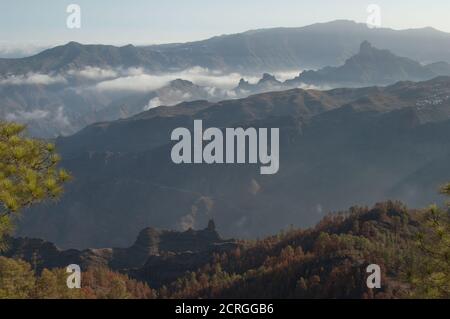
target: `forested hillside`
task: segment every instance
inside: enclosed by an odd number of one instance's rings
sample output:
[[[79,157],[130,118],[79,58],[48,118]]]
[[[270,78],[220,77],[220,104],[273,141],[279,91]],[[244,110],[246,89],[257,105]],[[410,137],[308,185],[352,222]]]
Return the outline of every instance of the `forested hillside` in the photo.
[[[148,274],[149,267],[163,277],[176,267],[182,273],[180,259],[187,258],[184,252],[167,252],[160,256],[172,256],[172,258],[161,258],[158,269],[150,262],[135,270],[121,269],[122,274],[110,270],[105,266],[91,266],[82,275],[82,289],[68,290],[65,284],[66,278],[64,270],[54,269],[34,272],[36,265],[4,257],[0,258],[0,297],[50,298],[408,298],[413,297],[436,298],[450,298],[448,283],[450,272],[448,260],[450,227],[448,211],[433,207],[422,210],[409,210],[401,203],[388,201],[371,207],[354,207],[346,211],[331,214],[311,229],[290,229],[260,240],[239,242],[234,249],[212,254],[209,258],[202,259],[204,264],[195,271],[186,268],[186,273],[167,285],[157,285]],[[380,289],[369,289],[366,284],[367,274],[366,269],[369,264],[379,264],[382,272]],[[192,256],[198,255],[205,256],[200,251]]]

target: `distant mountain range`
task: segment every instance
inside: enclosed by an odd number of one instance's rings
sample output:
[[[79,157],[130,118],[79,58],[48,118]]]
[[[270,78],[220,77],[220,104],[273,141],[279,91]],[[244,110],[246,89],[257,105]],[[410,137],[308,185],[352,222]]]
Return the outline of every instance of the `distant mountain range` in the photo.
[[[0,119],[28,124],[29,134],[37,137],[52,138],[62,135],[70,135],[92,123],[129,117],[148,109],[163,105],[171,106],[185,101],[204,100],[217,101],[236,97],[235,93],[218,88],[200,86],[186,80],[176,79],[156,89],[147,91],[104,91],[97,89],[95,85],[84,84],[79,85],[60,84],[43,85],[39,84],[13,85],[0,85]]]
[[[130,45],[119,47],[104,45],[84,45],[73,42],[44,51],[31,57],[16,59],[0,59],[0,75],[13,74],[62,72],[72,69],[81,69],[87,66],[104,68],[131,67],[142,67],[152,72],[167,72],[175,69],[179,70],[197,66],[230,72],[257,73],[299,69],[315,69],[330,65],[335,66],[341,64],[352,55],[356,53],[360,42],[367,40],[377,47],[387,49],[400,56],[404,56],[423,63],[441,61],[450,62],[450,34],[430,28],[403,30],[399,31],[385,28],[370,29],[365,24],[342,20],[325,23],[320,23],[298,28],[280,28],[255,30],[237,34],[219,36],[201,41],[178,44],[171,44],[137,47]]]
[[[25,123],[30,136],[54,142],[62,159],[61,164],[74,178],[64,186],[64,194],[56,201],[46,201],[25,209],[15,221],[18,237],[10,238],[0,256],[26,260],[37,274],[44,269],[64,268],[73,262],[84,269],[101,266],[149,284],[163,298],[238,298],[243,296],[257,298],[332,298],[393,298],[407,296],[412,287],[403,277],[410,269],[410,260],[417,260],[416,233],[423,228],[423,214],[402,204],[417,208],[444,201],[438,190],[450,180],[450,34],[431,28],[400,30],[381,28],[370,29],[365,24],[339,20],[297,28],[280,28],[255,30],[193,42],[143,46],[87,45],[73,42],[46,50],[29,57],[0,59],[0,120]],[[260,175],[260,164],[175,164],[171,158],[171,132],[182,126],[193,132],[194,120],[203,120],[203,128],[280,128],[280,166],[276,175]],[[383,272],[383,288],[375,290],[368,289],[365,281],[367,264],[379,263]]]
[[[359,53],[348,59],[342,66],[334,67],[326,67],[316,71],[307,71],[303,72],[296,78],[285,84],[307,84],[321,86],[340,87],[392,84],[399,81],[421,81],[430,79],[439,75],[444,75],[449,76],[450,65],[445,62],[423,65],[413,60],[406,58],[397,56],[389,51],[374,48],[369,42],[365,41],[361,44]]]
[[[360,51],[338,67],[326,67],[316,71],[311,70],[302,72],[296,77],[282,82],[273,75],[265,72],[259,81],[248,81],[243,78],[238,82],[238,78],[232,80],[228,88],[217,87],[217,81],[230,81],[225,74],[216,79],[213,75],[207,75],[206,80],[199,77],[202,85],[180,78],[169,80],[171,76],[165,75],[153,76],[146,74],[130,75],[133,71],[93,69],[85,69],[81,71],[68,71],[63,74],[44,77],[40,75],[29,76],[10,76],[0,82],[0,118],[26,123],[32,135],[40,137],[55,137],[59,135],[70,135],[92,123],[125,118],[161,105],[170,106],[183,102],[202,100],[213,102],[229,99],[246,97],[252,94],[274,91],[280,91],[299,87],[310,88],[360,87],[375,85],[387,85],[406,80],[421,81],[444,75],[450,77],[450,65],[444,61],[425,65],[407,58],[397,56],[387,50],[379,50],[365,40],[360,46]],[[179,76],[197,77],[186,72]]]
[[[252,237],[270,234],[293,223],[301,226],[315,224],[329,209],[343,209],[356,203],[368,204],[388,198],[401,199],[413,206],[423,206],[439,199],[435,189],[450,178],[446,166],[450,158],[449,136],[450,132],[450,35],[430,28],[400,31],[368,28],[364,25],[346,21],[337,21],[305,27],[259,30],[190,43],[142,47],[69,44],[44,51],[35,56],[19,59],[0,59],[0,119],[28,123],[31,135],[55,139],[65,167],[76,177],[58,203],[36,207],[20,221],[19,233],[49,240],[61,246],[78,248],[125,247],[132,244],[133,237],[145,224],[170,229],[195,227],[214,217],[227,237]],[[193,119],[202,119],[205,126],[224,127],[279,127],[281,135],[280,172],[271,177],[260,176],[257,166],[175,165],[170,158],[170,132],[177,127],[192,127]],[[283,70],[306,70],[291,80],[281,81],[271,74]],[[346,87],[323,91],[327,88]]]
[[[386,87],[349,88],[326,91],[296,89],[255,95],[244,99],[229,100],[216,103],[201,101],[183,103],[174,107],[158,107],[126,119],[92,125],[69,137],[56,139],[57,147],[63,158],[63,166],[73,173],[75,180],[67,187],[67,191],[58,203],[37,207],[26,213],[21,221],[20,233],[50,240],[63,247],[105,247],[130,245],[134,235],[145,225],[153,225],[157,227],[186,229],[201,224],[214,217],[227,237],[252,237],[272,233],[293,224],[305,226],[316,222],[331,209],[343,209],[355,204],[368,204],[388,198],[403,200],[410,205],[420,207],[439,200],[436,190],[440,184],[450,180],[450,174],[447,168],[450,157],[450,77],[441,77],[425,82],[402,82]],[[174,165],[170,158],[170,132],[177,127],[192,127],[194,119],[202,119],[205,127],[280,127],[280,171],[274,176],[261,176],[256,165],[225,166],[209,165]]]
[[[416,61],[403,57],[398,56],[387,50],[381,50],[374,47],[367,41],[361,43],[359,52],[346,60],[344,64],[336,67],[332,67],[328,66],[316,71],[312,70],[307,70],[302,72],[296,77],[282,82],[278,80],[271,74],[264,73],[262,79],[253,84],[241,79],[238,86],[233,90],[238,94],[261,93],[265,92],[285,90],[300,87],[336,88],[339,87],[361,87],[375,85],[386,85],[393,84],[400,81],[422,81],[431,79],[438,76],[450,76],[450,65],[446,62],[436,62],[431,64],[423,65]]]

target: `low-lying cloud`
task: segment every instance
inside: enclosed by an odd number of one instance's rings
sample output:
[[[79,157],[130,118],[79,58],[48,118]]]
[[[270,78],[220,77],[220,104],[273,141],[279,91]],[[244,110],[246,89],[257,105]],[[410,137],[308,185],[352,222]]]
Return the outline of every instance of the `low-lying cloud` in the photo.
[[[111,69],[104,69],[97,67],[92,67],[88,66],[88,67],[78,70],[69,70],[67,73],[68,75],[83,79],[99,81],[102,80],[110,79],[118,77],[120,75],[118,71]]]
[[[306,89],[329,89],[329,87],[318,87],[295,82],[281,84],[268,81],[260,81],[262,74],[258,76],[235,73],[230,73],[199,67],[195,67],[175,72],[157,73],[141,68],[103,68],[90,66],[79,69],[73,69],[50,74],[33,73],[0,76],[0,92],[4,108],[0,116],[8,121],[29,124],[45,136],[67,135],[72,133],[90,121],[117,119],[123,114],[116,109],[121,102],[127,116],[161,106],[171,106],[195,100],[207,100],[211,102],[246,97],[251,94],[288,89],[295,87]],[[280,82],[297,77],[300,71],[294,70],[272,73]],[[33,85],[37,87],[26,87],[23,96],[16,93],[21,90],[9,90],[9,86],[26,86]],[[242,85],[237,88],[241,79],[255,85]],[[31,99],[40,98],[39,103],[30,103]],[[190,216],[186,216],[185,224],[189,224]],[[95,113],[100,108],[101,112]],[[179,79],[185,81],[173,81]],[[86,108],[87,103],[90,107]]]
[[[208,69],[200,67],[194,67],[182,71],[162,74],[151,74],[147,73],[142,69],[131,69],[129,74],[113,79],[101,82],[96,85],[96,88],[103,91],[126,91],[147,92],[156,90],[162,88],[172,81],[178,79],[188,80],[200,86],[224,89],[231,89],[235,87],[244,76],[238,73],[228,73],[228,74],[217,71],[212,71]],[[259,79],[255,77],[246,77],[250,81],[255,82]]]
[[[95,88],[101,91],[121,91],[148,92],[156,90],[164,86],[170,82],[170,77],[165,75],[159,76],[155,76],[147,74],[140,74],[142,75],[129,76],[121,77],[107,81],[103,81],[97,84]]]
[[[293,70],[291,71],[286,71],[274,72],[273,74],[279,81],[284,82],[284,81],[292,79],[298,76],[303,71],[297,70]]]
[[[45,120],[50,121],[54,124],[62,128],[65,127],[69,127],[70,123],[69,118],[65,114],[63,106],[59,106],[54,110],[44,110],[38,109],[30,111],[19,111],[12,113],[6,114],[5,119],[8,121],[22,123],[28,123],[34,121],[41,121]]]
[[[61,75],[52,75],[37,73],[28,73],[24,75],[11,75],[1,78],[0,79],[0,85],[44,85],[61,84],[68,83],[65,77]]]
[[[46,45],[29,43],[25,44],[12,43],[4,41],[0,41],[0,58],[18,58],[27,57],[41,52],[49,47]]]
[[[29,112],[25,111],[19,111],[15,113],[11,113],[7,114],[5,118],[6,118],[7,121],[20,122],[26,122],[43,119],[47,117],[49,113],[48,111],[42,110],[37,109]]]
[[[259,81],[259,77],[252,75],[251,76],[238,73],[226,73],[216,70],[211,70],[198,66],[175,72],[159,73],[152,73],[142,68],[104,68],[87,66],[81,69],[74,69],[56,74],[28,73],[23,75],[11,75],[0,77],[0,85],[43,85],[66,84],[70,86],[75,85],[85,89],[87,88],[97,90],[101,92],[149,92],[157,90],[167,85],[172,81],[177,79],[181,79],[189,81],[210,91],[211,95],[215,95],[216,90],[230,90],[234,89],[242,78],[253,84]],[[274,72],[274,74],[277,78],[282,81],[293,78],[300,73],[297,71]]]

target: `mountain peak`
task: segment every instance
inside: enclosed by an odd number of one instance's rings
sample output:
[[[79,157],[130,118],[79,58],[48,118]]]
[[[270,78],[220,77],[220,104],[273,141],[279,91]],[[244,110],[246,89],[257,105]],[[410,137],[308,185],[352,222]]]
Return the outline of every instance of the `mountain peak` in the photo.
[[[241,78],[239,82],[239,85],[245,85],[250,83],[243,78]]]
[[[241,78],[237,87],[237,89],[244,90],[251,90],[253,87],[253,85],[248,82],[248,81],[243,78]]]
[[[82,44],[75,41],[71,41],[69,42],[64,46],[69,47],[78,47],[83,46]]]
[[[264,73],[261,80],[259,81],[262,82],[273,81],[277,81],[277,79],[272,75],[268,73]]]
[[[428,80],[439,75],[447,75],[446,64],[440,65],[430,65],[426,67],[414,60],[396,55],[390,51],[385,49],[379,49],[371,45],[370,41],[363,41],[360,45],[360,52],[346,60],[344,64],[338,67],[326,67],[316,71],[310,71],[304,72],[295,80],[301,82],[315,85],[326,84],[333,86],[339,85],[346,86],[385,85],[407,80],[418,81]]]
[[[178,88],[180,89],[189,87],[193,87],[194,85],[194,83],[190,81],[179,78],[174,80],[173,79],[170,83],[170,86],[174,88]]]
[[[366,40],[362,42],[360,46],[360,54],[365,54],[372,51],[374,49],[371,44],[371,43]]]
[[[215,231],[216,229],[215,223],[213,219],[209,220],[207,228],[208,231]]]

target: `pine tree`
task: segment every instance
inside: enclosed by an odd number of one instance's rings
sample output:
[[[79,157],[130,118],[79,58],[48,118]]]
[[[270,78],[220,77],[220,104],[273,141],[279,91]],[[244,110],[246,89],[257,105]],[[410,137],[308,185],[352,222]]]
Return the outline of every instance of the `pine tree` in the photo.
[[[34,273],[31,268],[31,265],[25,262],[0,256],[0,299],[23,299],[30,298],[35,287],[35,280]]]
[[[430,298],[450,298],[450,221],[449,210],[443,210],[433,205],[424,216],[425,230],[419,234],[418,244],[421,254],[418,265],[413,271],[412,282],[415,288],[413,294],[415,297]],[[450,183],[442,189],[442,194],[450,195]]]
[[[65,170],[57,168],[60,158],[55,152],[55,145],[43,141],[29,138],[25,136],[25,126],[12,123],[0,122],[0,249],[5,249],[4,238],[12,229],[13,220],[21,210],[35,203],[41,202],[49,198],[57,198],[62,192],[62,184],[71,177]]]

